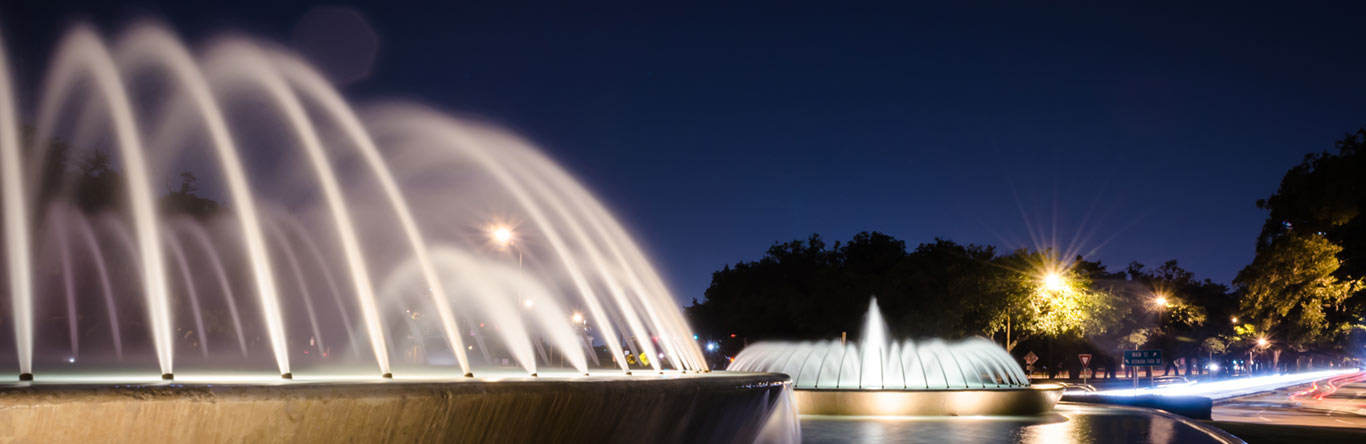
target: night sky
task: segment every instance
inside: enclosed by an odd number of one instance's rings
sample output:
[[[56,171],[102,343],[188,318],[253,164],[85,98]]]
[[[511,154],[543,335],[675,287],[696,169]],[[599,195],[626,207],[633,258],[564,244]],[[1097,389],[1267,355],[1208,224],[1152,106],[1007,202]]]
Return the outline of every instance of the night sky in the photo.
[[[1050,240],[1119,268],[1134,260],[1154,265],[1173,258],[1202,277],[1227,284],[1248,261],[1265,214],[1253,202],[1272,193],[1286,169],[1366,123],[1366,29],[1362,2],[1295,10],[1241,5],[1186,7],[999,6],[833,9],[834,4],[642,10],[610,5],[579,9],[439,3],[377,2],[346,5],[363,15],[379,36],[378,52],[369,74],[342,87],[359,104],[394,98],[412,99],[511,128],[536,142],[596,191],[634,233],[683,302],[701,297],[713,271],[730,262],[758,259],[770,244],[820,233],[833,242],[867,229],[886,232],[913,245],[938,237],[1010,248],[1046,246]],[[225,31],[243,32],[287,44],[299,41],[299,24],[313,6],[285,1],[114,5],[3,2],[0,29],[19,61],[18,73],[32,86],[65,26],[81,18],[111,33],[137,17],[161,17],[193,43]]]

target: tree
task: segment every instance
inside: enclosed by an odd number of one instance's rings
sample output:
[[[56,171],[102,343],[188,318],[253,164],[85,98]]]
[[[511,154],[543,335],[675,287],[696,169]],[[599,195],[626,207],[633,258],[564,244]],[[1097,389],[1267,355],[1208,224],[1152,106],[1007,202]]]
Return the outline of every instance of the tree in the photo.
[[[1338,256],[1342,249],[1321,235],[1307,235],[1291,232],[1275,238],[1255,256],[1253,263],[1238,273],[1235,283],[1243,289],[1242,309],[1261,330],[1283,335],[1287,344],[1302,350],[1317,343],[1330,341],[1354,328],[1364,328],[1359,317],[1345,310],[1345,301],[1362,288],[1363,281],[1339,279],[1336,275],[1340,267]]]
[[[198,195],[197,177],[190,171],[180,173],[181,183],[178,190],[168,190],[166,194],[159,199],[163,211],[172,214],[183,214],[202,219],[207,218],[217,213],[222,207],[218,202]]]
[[[995,278],[996,291],[991,293],[999,298],[999,313],[990,325],[990,332],[1007,331],[1015,334],[1005,342],[1007,350],[1012,350],[1020,342],[1037,335],[1056,337],[1067,335],[1078,338],[1093,334],[1101,334],[1107,330],[1106,325],[1116,317],[1117,311],[1113,300],[1106,291],[1092,287],[1090,272],[1103,272],[1104,268],[1098,264],[1077,260],[1077,267],[1061,267],[1051,251],[1042,252],[1019,250],[1012,254],[998,259],[997,266],[1010,272]]]
[[[992,246],[966,245],[942,239],[921,244],[908,253],[905,243],[881,233],[867,232],[830,246],[819,236],[773,245],[761,260],[731,264],[714,273],[704,300],[684,309],[698,331],[714,338],[729,338],[730,333],[749,341],[764,339],[829,339],[848,331],[856,336],[871,297],[876,296],[892,333],[899,337],[932,337],[1003,336],[1009,349],[1026,339],[1038,336],[1080,338],[1103,331],[1118,316],[1105,292],[1090,287],[1091,273],[1104,273],[1101,265],[1080,260],[1073,270],[1060,269],[1066,276],[1066,288],[1043,290],[1038,269],[1053,253],[1022,250],[1001,257]],[[745,341],[722,341],[723,352],[736,351]]]
[[[1288,170],[1275,194],[1257,202],[1257,206],[1269,212],[1258,239],[1258,251],[1268,248],[1277,237],[1293,232],[1303,235],[1317,234],[1323,236],[1330,242],[1343,247],[1337,254],[1343,263],[1338,272],[1340,276],[1349,279],[1366,276],[1366,217],[1361,216],[1366,206],[1366,186],[1362,186],[1362,178],[1366,176],[1366,129],[1359,129],[1356,133],[1347,135],[1336,143],[1337,153],[1323,153],[1307,155],[1302,163]]]
[[[1255,310],[1255,322],[1275,335],[1286,335],[1287,343],[1297,351],[1346,349],[1366,336],[1366,292],[1362,283],[1366,276],[1366,218],[1362,214],[1366,206],[1366,188],[1361,185],[1362,177],[1366,177],[1366,129],[1361,129],[1336,142],[1337,153],[1311,154],[1285,174],[1275,194],[1257,202],[1257,206],[1269,212],[1257,241],[1257,254],[1252,264],[1241,271],[1236,282],[1244,294],[1243,307]]]

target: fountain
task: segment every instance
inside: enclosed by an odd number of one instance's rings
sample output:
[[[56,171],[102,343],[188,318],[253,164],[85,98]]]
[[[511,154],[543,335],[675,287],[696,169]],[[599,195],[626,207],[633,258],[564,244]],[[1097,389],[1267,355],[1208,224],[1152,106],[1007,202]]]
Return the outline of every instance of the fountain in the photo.
[[[847,343],[837,340],[806,342],[760,342],[742,350],[728,368],[733,371],[785,373],[792,378],[798,407],[802,413],[815,414],[938,416],[1041,414],[1050,411],[1063,394],[1059,386],[1031,386],[1026,374],[1003,349],[982,337],[955,342],[906,340],[898,342],[891,339],[875,297],[870,303],[860,341]]]
[[[357,109],[308,64],[285,50],[242,36],[222,37],[195,52],[159,23],[139,23],[108,41],[89,26],[77,25],[60,42],[27,116],[0,41],[0,179],[7,278],[18,382],[4,388],[3,414],[14,436],[46,442],[123,439],[248,440],[270,435],[285,440],[522,441],[545,435],[597,442],[622,432],[689,441],[745,440],[766,433],[793,439],[789,382],[780,375],[710,374],[702,351],[662,279],[626,230],[594,195],[533,145],[506,131],[414,104],[388,103]],[[79,418],[88,423],[81,432],[57,425]]]

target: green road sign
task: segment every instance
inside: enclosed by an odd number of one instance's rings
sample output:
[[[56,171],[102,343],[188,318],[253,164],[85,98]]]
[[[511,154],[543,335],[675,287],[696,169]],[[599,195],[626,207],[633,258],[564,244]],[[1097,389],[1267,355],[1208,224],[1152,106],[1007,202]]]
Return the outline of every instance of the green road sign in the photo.
[[[1128,366],[1161,366],[1163,363],[1161,350],[1126,350],[1124,353],[1124,363]]]

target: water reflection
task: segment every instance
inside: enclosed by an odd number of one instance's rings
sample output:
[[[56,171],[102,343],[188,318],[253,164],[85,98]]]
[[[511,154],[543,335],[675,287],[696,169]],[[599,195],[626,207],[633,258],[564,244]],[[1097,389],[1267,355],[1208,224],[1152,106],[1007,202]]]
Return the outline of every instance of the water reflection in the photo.
[[[1058,405],[1056,413],[1035,417],[965,417],[943,418],[849,417],[804,415],[801,420],[803,442],[810,443],[1017,443],[1040,444],[1071,443],[1149,443],[1153,444],[1242,442],[1231,436],[1197,423],[1148,413],[1142,410],[1074,405]]]

